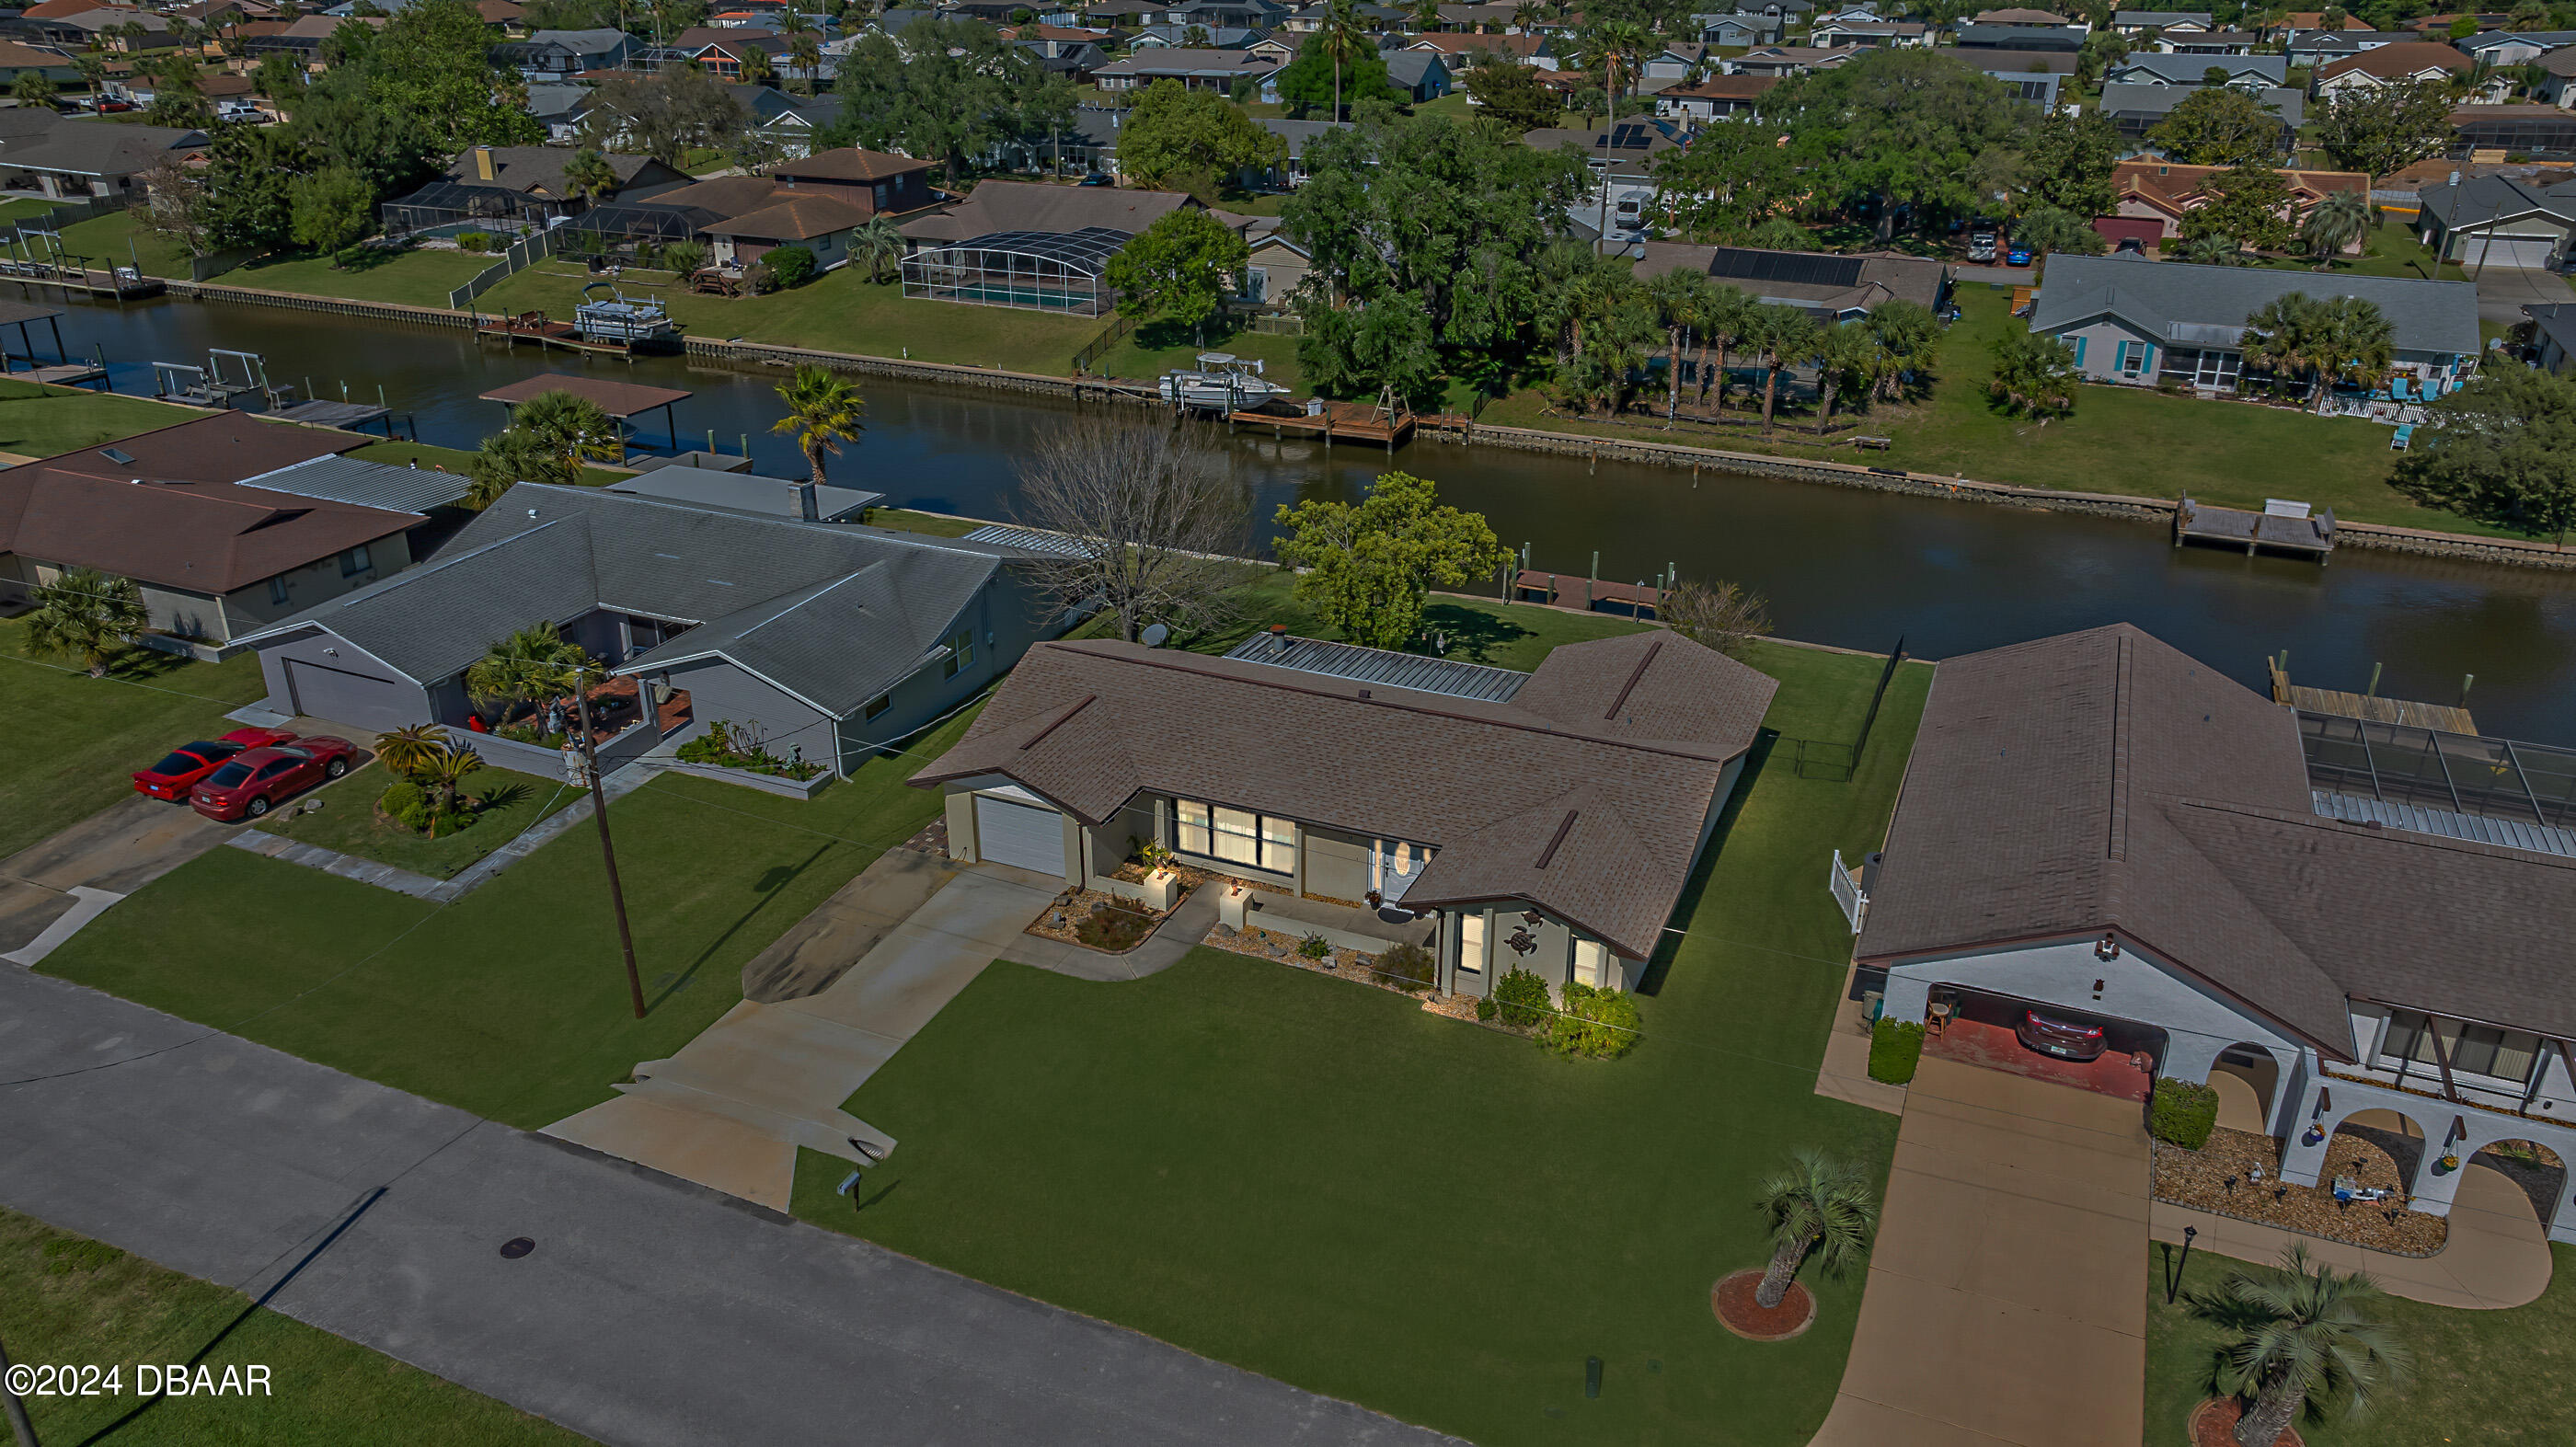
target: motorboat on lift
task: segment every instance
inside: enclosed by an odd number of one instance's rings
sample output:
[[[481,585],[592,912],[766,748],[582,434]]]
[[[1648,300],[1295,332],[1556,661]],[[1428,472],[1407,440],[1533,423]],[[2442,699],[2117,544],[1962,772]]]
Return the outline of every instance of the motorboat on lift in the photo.
[[[1256,409],[1273,400],[1284,400],[1292,389],[1264,378],[1262,360],[1218,352],[1202,352],[1196,356],[1196,370],[1178,369],[1164,374],[1159,383],[1163,400],[1198,410],[1235,411]]]

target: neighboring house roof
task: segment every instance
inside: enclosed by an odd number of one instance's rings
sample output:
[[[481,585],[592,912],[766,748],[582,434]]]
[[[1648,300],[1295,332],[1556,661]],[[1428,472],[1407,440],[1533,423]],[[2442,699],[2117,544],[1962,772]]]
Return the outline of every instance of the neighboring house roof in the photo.
[[[2110,178],[2114,190],[2122,196],[2143,199],[2177,216],[2207,199],[2206,186],[2211,179],[2225,173],[2228,167],[2198,166],[2150,160],[2133,160],[2116,163]],[[2364,173],[2292,169],[2278,171],[2295,205],[2312,204],[2335,190],[2369,194],[2372,179]]]
[[[479,514],[427,564],[290,618],[242,641],[263,643],[324,628],[419,683],[449,678],[482,656],[494,639],[539,621],[566,622],[603,607],[697,625],[670,642],[627,661],[620,673],[656,672],[685,660],[723,657],[825,713],[846,717],[932,658],[957,615],[1011,555],[1007,550],[856,526],[763,517],[734,509],[583,488],[520,483],[506,503]]]
[[[2143,75],[2176,85],[2199,86],[2208,70],[2217,67],[2232,78],[2259,76],[2277,86],[2286,81],[2288,61],[2286,56],[2226,56],[2152,52],[2134,54],[2105,68],[2106,81],[2132,80]]]
[[[2576,44],[2576,31],[2534,31],[2495,31],[2464,38],[2454,43],[2456,48],[2471,54],[2514,46],[2531,46],[2548,52]]]
[[[471,148],[459,153],[448,162],[444,177],[448,183],[567,198],[575,189],[566,177],[566,166],[580,151],[558,146],[500,146]],[[603,157],[615,176],[618,190],[635,184],[640,176],[649,182],[658,178],[686,179],[649,156],[603,153]],[[477,157],[478,151],[488,151],[494,174],[492,180],[482,178]]]
[[[239,413],[222,413],[93,448],[86,448],[0,471],[0,550],[208,595],[225,594],[424,522],[418,513],[349,504],[238,481],[360,443],[349,434],[263,423]],[[122,462],[105,455],[111,448],[130,459]]]
[[[770,517],[801,518],[803,479],[784,479],[691,466],[665,466],[642,472],[631,478],[607,484],[607,491]],[[885,494],[828,485],[815,486],[817,519],[829,522],[853,517],[883,500]]]
[[[1980,25],[2068,26],[2075,24],[2067,17],[2035,9],[2003,9],[1981,12],[1972,17],[1972,23]]]
[[[2026,27],[1963,25],[1956,32],[1957,46],[1966,49],[2024,49],[2041,48],[2079,50],[2083,36],[2077,32]],[[1816,33],[1824,33],[1827,27],[1818,27]]]
[[[906,237],[937,243],[1002,232],[1029,231],[1062,234],[1102,228],[1135,236],[1170,211],[1199,204],[1185,193],[1135,190],[1117,187],[1075,187],[986,179],[961,202],[903,224]]]
[[[401,467],[330,454],[240,479],[243,486],[282,492],[356,506],[408,513],[426,513],[429,509],[457,504],[467,496],[469,480],[463,475],[431,468]]]
[[[1781,84],[1781,78],[1773,75],[1719,75],[1708,77],[1695,84],[1671,86],[1655,94],[1658,99],[1700,99],[1745,101],[1757,99]]]
[[[570,84],[552,84],[538,83],[527,86],[528,110],[532,116],[541,121],[569,121],[577,117],[587,108],[592,92],[590,87]]]
[[[0,40],[0,69],[76,69],[76,63],[66,54],[54,48],[37,46],[12,40]]]
[[[2346,996],[2566,1034],[2576,1030],[2576,980],[2565,968],[2564,936],[2576,926],[2576,860],[2334,820],[2316,814],[2295,715],[2127,624],[1945,660],[1932,684],[1857,952],[1866,962],[2091,934],[2110,929],[2337,1057],[2353,1057]]]
[[[2576,356],[2576,303],[2541,303],[2522,306],[2522,312],[2531,318],[2540,334],[2555,344],[2562,353]]]
[[[2576,196],[2569,195],[2570,183],[2563,181],[2545,188],[2505,175],[2464,176],[2455,183],[2423,188],[2417,192],[2422,217],[2439,220],[2447,229],[2484,228],[2539,214],[2576,227]]]
[[[2051,256],[2029,329],[2053,333],[2109,315],[2150,337],[2192,345],[2235,345],[2249,315],[2280,295],[2295,291],[2320,300],[2346,295],[2374,303],[2391,324],[2399,350],[2475,357],[2481,352],[2476,290],[2472,283],[2153,262],[2137,256],[2084,257],[2061,252]]]
[[[868,183],[931,170],[932,162],[851,147],[842,147],[814,153],[801,159],[780,162],[769,168],[774,176],[856,183]]]
[[[2113,118],[2130,117],[2160,120],[2201,88],[2197,87],[2146,83],[2113,82],[2104,84],[2098,106],[2100,113]],[[2254,95],[2261,105],[2280,116],[2286,126],[2295,128],[2304,122],[2305,93],[2295,88],[2271,86]]]
[[[1300,159],[1311,142],[1326,134],[1353,129],[1354,123],[1346,122],[1294,120],[1263,118],[1254,122],[1263,129],[1281,137],[1287,142],[1287,160]]]
[[[1427,82],[1435,69],[1445,75],[1447,68],[1441,56],[1430,52],[1408,50],[1385,53],[1382,58],[1390,84],[1409,91],[1418,89]]]
[[[1552,150],[1568,145],[1579,147],[1593,157],[1616,163],[1642,164],[1647,159],[1682,145],[1672,124],[1650,118],[1624,119],[1606,129],[1542,128],[1525,133],[1522,143],[1538,150]]]
[[[2185,24],[2194,25],[2204,30],[2209,29],[2214,23],[2214,15],[2210,12],[2124,11],[2116,11],[2112,21],[2115,27],[2137,27],[2164,28]]]
[[[2576,77],[2576,47],[2552,49],[2532,62],[2548,73],[2562,78]]]
[[[583,56],[616,52],[624,48],[630,40],[624,31],[611,28],[575,30],[538,30],[529,37],[529,44],[550,44],[558,46],[574,54]]]
[[[2448,44],[2420,41],[2407,41],[2379,47],[2329,62],[2320,68],[2317,79],[2321,83],[2345,76],[2359,74],[2382,80],[2394,80],[2434,69],[2459,74],[2474,69],[2475,62]]]
[[[1959,57],[1988,75],[2003,76],[2026,74],[2072,74],[2081,62],[2080,52],[1997,49],[1979,49],[1962,52]]]
[[[1551,38],[1544,35],[1514,34],[1431,33],[1407,37],[1402,44],[1404,49],[1456,56],[1480,53],[1509,55],[1525,60],[1550,52]]]
[[[173,152],[197,149],[207,143],[204,131],[88,120],[68,120],[23,143],[11,145],[6,152],[11,166],[83,176],[119,176],[139,174],[165,162]]]
[[[1416,907],[1527,899],[1633,958],[1651,957],[1686,882],[1726,767],[1751,746],[1777,683],[1747,666],[1670,633],[1646,633],[1557,647],[1507,703],[1450,697],[1268,665],[1109,641],[1043,644],[1028,652],[959,743],[911,781],[922,785],[1002,774],[1093,824],[1112,818],[1139,790],[1155,790],[1428,845],[1437,851],[1405,899]]]
[[[777,183],[769,177],[754,175],[734,175],[712,178],[646,198],[637,204],[649,207],[702,210],[723,218],[747,215],[768,206],[778,190]]]
[[[1840,65],[1861,52],[1851,47],[1835,48],[1792,46],[1772,46],[1749,51],[1728,63],[1733,67],[1750,66],[1765,70],[1796,67],[1825,68]]]
[[[1283,62],[1272,57],[1233,50],[1163,47],[1131,55],[1099,67],[1098,76],[1143,76],[1264,78],[1284,68]]]
[[[862,226],[875,213],[866,207],[827,193],[780,191],[773,196],[770,204],[738,216],[709,223],[700,229],[709,234],[765,240],[803,241]]]
[[[1944,264],[1890,253],[1843,255],[1649,241],[1634,269],[1640,280],[1675,270],[1697,271],[1767,302],[1792,304],[1837,315],[1857,310],[1865,311],[1888,300],[1907,300],[1930,308],[1938,305],[1951,273]]]

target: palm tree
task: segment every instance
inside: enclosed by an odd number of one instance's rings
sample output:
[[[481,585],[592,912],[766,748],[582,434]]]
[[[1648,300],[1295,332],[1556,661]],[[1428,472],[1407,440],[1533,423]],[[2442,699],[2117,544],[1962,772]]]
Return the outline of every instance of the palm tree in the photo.
[[[2395,358],[2393,327],[2375,304],[2358,298],[2338,297],[2321,305],[2316,314],[2318,324],[2310,334],[2304,360],[2319,379],[2317,410],[2322,414],[2334,381],[2349,380],[2370,389],[2386,379]]]
[[[2222,234],[2209,234],[2185,242],[2179,249],[2176,260],[2203,265],[2241,266],[2249,264],[2241,243],[2236,238]]]
[[[1714,289],[1705,273],[1693,268],[1678,268],[1657,275],[1647,284],[1647,296],[1667,337],[1667,428],[1677,412],[1680,384],[1679,363],[1685,335],[1706,325],[1715,302]]]
[[[1315,34],[1320,52],[1333,64],[1335,77],[1333,121],[1342,120],[1342,73],[1343,67],[1373,47],[1358,8],[1359,0],[1327,0]]]
[[[2072,347],[2052,335],[2026,332],[2008,333],[1996,347],[1989,394],[2006,407],[2043,419],[2072,412],[2075,400],[2075,386],[2079,378]]]
[[[1940,321],[1928,307],[1911,301],[1891,300],[1873,309],[1865,323],[1875,341],[1881,360],[1874,387],[1875,395],[1889,401],[1898,399],[1905,376],[1928,377],[1932,370],[1941,336]]]
[[[1542,8],[1531,0],[1520,0],[1513,11],[1512,24],[1517,32],[1525,35],[1534,33],[1544,14]]]
[[[1764,1310],[1777,1309],[1800,1266],[1812,1254],[1827,1273],[1839,1277],[1865,1257],[1877,1221],[1878,1205],[1868,1184],[1848,1167],[1808,1148],[1793,1152],[1791,1166],[1762,1183],[1755,1202],[1769,1224],[1773,1253],[1755,1296]]]
[[[51,106],[55,90],[53,82],[47,78],[42,69],[21,70],[11,84],[10,93],[23,107]]]
[[[1818,328],[1802,309],[1774,304],[1757,304],[1743,339],[1748,349],[1760,355],[1765,367],[1761,426],[1766,433],[1772,430],[1779,376],[1783,367],[1812,355]]]
[[[444,750],[431,759],[422,772],[421,779],[436,790],[437,800],[432,816],[431,830],[434,838],[439,822],[457,812],[459,787],[463,780],[484,767],[484,759],[469,747]]]
[[[2355,1417],[2366,1412],[2380,1393],[2402,1384],[2411,1367],[2411,1354],[2375,1315],[2385,1296],[2368,1274],[2339,1272],[2313,1260],[2303,1242],[2288,1249],[2277,1272],[2236,1272],[2220,1290],[2195,1300],[2193,1313],[2231,1330],[2232,1339],[2219,1353],[2216,1377],[2219,1389],[2249,1402],[2233,1433],[2241,1447],[2270,1447],[2298,1414],[2318,1424],[2337,1414]]]
[[[595,402],[565,391],[545,391],[526,399],[513,410],[510,428],[536,440],[562,458],[567,474],[576,471],[583,460],[622,461],[625,451],[621,426]]]
[[[595,206],[618,188],[618,178],[612,165],[596,150],[585,149],[576,152],[565,164],[565,180],[574,195]]]
[[[551,622],[518,630],[496,644],[465,671],[467,692],[478,701],[550,697],[569,692],[574,697],[583,777],[590,789],[634,1016],[643,1020],[646,1008],[610,830],[607,803],[598,765],[588,703],[588,689],[601,675],[597,665],[579,646],[561,638]]]
[[[789,413],[772,424],[773,433],[794,436],[809,464],[812,482],[819,487],[826,482],[825,455],[840,453],[842,441],[855,441],[864,429],[865,401],[844,378],[815,363],[798,366],[789,380],[775,388]]]
[[[1633,80],[1634,59],[1648,44],[1648,36],[1644,27],[1634,20],[1614,19],[1593,26],[1582,42],[1587,54],[1597,53],[1603,61],[1606,104],[1605,129],[1615,135],[1616,105],[1619,94],[1619,68],[1622,60],[1629,60]],[[1601,181],[1600,219],[1598,229],[1601,245],[1607,246],[1610,199],[1610,178],[1606,169]]]
[[[490,507],[515,484],[523,482],[571,486],[575,475],[560,453],[541,440],[514,427],[487,438],[468,467],[468,489],[464,501],[469,510],[480,511]]]
[[[882,283],[888,269],[898,270],[908,250],[908,242],[891,216],[877,213],[853,231],[848,244],[851,257],[865,263],[871,282]]]
[[[2301,226],[2300,238],[2321,265],[2366,234],[2370,223],[2370,202],[2360,191],[2338,190],[2327,194],[2308,214]]]
[[[2247,316],[2243,350],[2244,362],[2278,374],[2293,373],[2303,367],[2308,350],[2310,334],[2315,330],[2317,304],[2303,293],[2293,292],[2277,296]]]
[[[1837,394],[1855,388],[1865,395],[1871,391],[1883,365],[1883,353],[1875,334],[1861,321],[1824,324],[1819,330],[1815,354],[1820,394],[1820,424],[1831,424]]]
[[[375,755],[389,772],[409,778],[417,778],[424,774],[438,758],[451,751],[448,735],[436,724],[416,724],[381,733],[376,740]]]
[[[107,675],[107,659],[148,627],[148,610],[133,579],[105,574],[86,567],[70,567],[61,572],[53,583],[35,589],[36,607],[27,617],[26,648],[36,654],[79,658],[93,679]]]
[[[1724,405],[1724,384],[1729,349],[1743,336],[1749,324],[1755,303],[1740,289],[1730,286],[1714,286],[1708,311],[1702,326],[1698,373],[1700,398],[1705,401],[1713,382],[1717,389],[1718,410],[1722,413]],[[1717,355],[1717,368],[1713,375],[1709,368],[1707,354],[1713,342]]]
[[[2033,249],[2038,263],[2043,267],[2048,254],[2059,251],[2069,251],[2081,254],[2097,254],[2104,249],[2102,239],[2084,220],[2065,210],[2049,206],[2033,207],[2015,222],[2012,234],[2014,240]]]

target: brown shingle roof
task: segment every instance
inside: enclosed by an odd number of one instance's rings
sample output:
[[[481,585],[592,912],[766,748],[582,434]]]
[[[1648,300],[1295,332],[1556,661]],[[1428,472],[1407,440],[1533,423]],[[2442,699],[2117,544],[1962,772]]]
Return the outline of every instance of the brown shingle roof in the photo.
[[[1422,907],[1525,898],[1638,959],[1650,955],[1687,879],[1724,770],[1751,746],[1777,683],[1748,667],[1668,633],[1648,633],[1557,648],[1508,704],[1459,699],[1273,667],[1106,641],[1044,644],[1028,652],[960,743],[912,781],[918,785],[1002,773],[1092,823],[1110,818],[1141,788],[1296,817],[1312,824],[1427,843],[1438,851],[1406,899]]]
[[[2565,970],[2565,936],[2576,927],[2576,861],[2317,817],[2293,714],[2133,627],[2119,625],[1949,660],[1936,673],[1858,952],[1881,961],[2024,941],[2084,937],[2109,929],[2336,1055],[2351,1057],[2346,995],[2562,1034],[2576,1028],[2576,983]]]
[[[2323,81],[2358,72],[2382,79],[2389,79],[2414,74],[2431,66],[2460,74],[2474,68],[2474,63],[2466,55],[2449,45],[2435,42],[2401,42],[2380,47],[2330,62],[2319,70],[2318,79]]]
[[[869,209],[844,199],[822,193],[779,192],[771,205],[702,227],[708,234],[745,237],[763,240],[805,240],[860,226],[873,214]]]
[[[931,168],[931,162],[851,147],[842,147],[815,153],[800,159],[779,162],[771,168],[773,174],[786,177],[858,182],[873,182]]]
[[[937,243],[1008,231],[1068,233],[1096,226],[1137,235],[1170,211],[1200,204],[1185,193],[988,180],[981,182],[963,201],[905,223],[901,229],[907,237]]]

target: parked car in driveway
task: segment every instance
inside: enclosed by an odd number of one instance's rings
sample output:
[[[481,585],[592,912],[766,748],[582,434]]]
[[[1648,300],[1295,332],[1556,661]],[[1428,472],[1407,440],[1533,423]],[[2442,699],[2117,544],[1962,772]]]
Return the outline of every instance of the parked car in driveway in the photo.
[[[2104,1028],[2026,1009],[2016,1035],[2022,1045],[2037,1052],[2072,1061],[2082,1062],[2094,1060],[2104,1052],[2106,1042]]]
[[[219,766],[191,791],[190,802],[197,811],[220,822],[263,817],[274,805],[306,789],[344,775],[352,765],[357,748],[348,740],[330,736],[307,736],[292,743],[248,750]]]
[[[131,775],[137,792],[173,802],[186,801],[193,786],[224,764],[246,750],[293,742],[298,736],[289,731],[263,728],[242,728],[214,740],[197,740],[176,748],[151,767]]]

